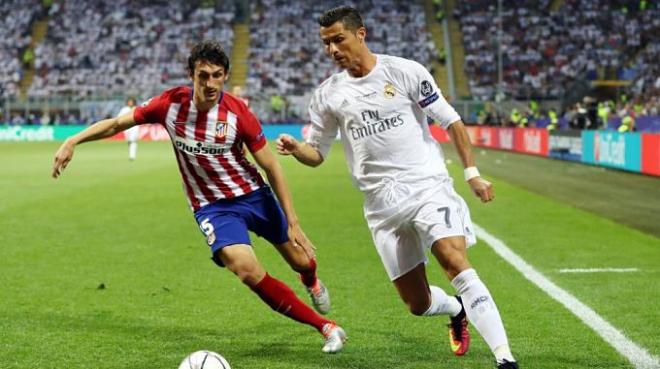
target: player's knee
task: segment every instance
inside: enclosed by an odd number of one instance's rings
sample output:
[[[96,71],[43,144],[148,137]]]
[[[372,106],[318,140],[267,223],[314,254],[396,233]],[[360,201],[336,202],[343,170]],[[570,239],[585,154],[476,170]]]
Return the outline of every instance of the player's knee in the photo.
[[[258,264],[254,263],[239,262],[229,266],[230,270],[238,277],[241,282],[249,286],[255,286],[263,278],[264,274],[263,270]]]
[[[299,273],[301,273],[309,271],[312,267],[311,263],[309,258],[304,258],[298,257],[290,261],[290,265],[293,270]]]
[[[456,242],[438,242],[434,247],[434,254],[444,269],[450,277],[452,277],[458,274],[462,271],[469,268],[470,266],[465,253],[465,248],[464,244]]]

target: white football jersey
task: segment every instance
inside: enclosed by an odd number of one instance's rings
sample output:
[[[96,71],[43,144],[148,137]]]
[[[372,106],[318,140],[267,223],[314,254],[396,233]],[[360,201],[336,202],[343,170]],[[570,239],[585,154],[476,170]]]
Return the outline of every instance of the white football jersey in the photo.
[[[311,128],[307,141],[325,158],[339,130],[350,172],[355,185],[368,196],[383,187],[395,183],[412,189],[435,180],[447,180],[448,176],[441,147],[431,135],[426,117],[430,116],[445,129],[461,118],[452,106],[447,103],[431,75],[424,66],[414,61],[397,57],[378,54],[376,66],[365,77],[353,78],[345,71],[335,74],[322,83],[315,92],[310,103]],[[393,194],[399,198],[413,195],[411,191],[404,189],[402,194]]]

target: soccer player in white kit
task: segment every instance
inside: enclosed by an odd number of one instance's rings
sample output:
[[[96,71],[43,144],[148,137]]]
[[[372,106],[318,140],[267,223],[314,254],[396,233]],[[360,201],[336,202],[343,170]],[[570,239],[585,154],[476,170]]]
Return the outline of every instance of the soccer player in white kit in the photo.
[[[133,162],[136,158],[137,150],[137,143],[139,139],[139,126],[136,125],[124,131],[125,138],[128,144],[129,148],[129,160]],[[135,109],[136,101],[134,97],[129,97],[126,102],[126,106],[122,107],[117,117],[127,114]]]
[[[466,203],[453,189],[453,183],[444,164],[443,152],[430,133],[426,119],[427,114],[448,131],[465,167],[465,178],[476,195],[485,203],[494,199],[493,186],[480,176],[474,161],[468,136],[460,117],[443,97],[429,72],[417,62],[393,56],[372,54],[365,42],[366,31],[360,14],[352,7],[340,7],[326,11],[319,19],[320,33],[326,52],[343,71],[327,78],[314,93],[310,106],[311,130],[306,142],[299,142],[289,135],[281,135],[277,142],[278,153],[292,156],[305,165],[319,166],[327,156],[331,145],[339,130],[352,179],[365,196],[364,211],[375,244],[389,277],[412,314],[421,316],[450,315],[449,333],[451,350],[458,356],[465,354],[469,345],[468,320],[475,326],[493,352],[499,369],[519,368],[509,349],[506,333],[498,311],[490,293],[467,260],[466,248],[477,242]],[[449,296],[439,287],[429,286],[425,270],[427,260],[425,252],[429,247],[458,292],[456,297]]]

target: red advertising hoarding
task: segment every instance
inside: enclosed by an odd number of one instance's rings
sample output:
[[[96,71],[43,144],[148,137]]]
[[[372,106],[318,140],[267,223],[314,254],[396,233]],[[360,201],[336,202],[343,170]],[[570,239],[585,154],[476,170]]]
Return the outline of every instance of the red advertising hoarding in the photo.
[[[514,151],[528,154],[545,156],[549,156],[548,143],[548,133],[546,129],[536,128],[515,128],[514,147]]]
[[[642,134],[642,143],[641,172],[658,176],[660,175],[660,134]]]
[[[431,124],[433,125],[429,125],[429,128],[431,133],[435,140],[441,143],[445,143],[450,141],[450,138],[448,132],[439,126],[435,124]]]
[[[506,128],[479,126],[468,126],[466,127],[471,140],[472,144],[478,147],[484,147],[536,155],[549,156],[549,135],[546,129],[536,128]]]

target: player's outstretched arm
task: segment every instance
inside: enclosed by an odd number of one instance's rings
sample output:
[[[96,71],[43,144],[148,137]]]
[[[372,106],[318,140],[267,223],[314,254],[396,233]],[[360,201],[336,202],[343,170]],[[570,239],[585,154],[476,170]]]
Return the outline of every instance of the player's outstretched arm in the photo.
[[[293,205],[293,201],[280,164],[267,145],[257,151],[252,154],[258,165],[263,169],[267,176],[269,184],[273,189],[287,218],[289,238],[296,247],[302,247],[303,249],[310,258],[314,258],[315,252],[315,248],[300,227]]]
[[[306,143],[297,141],[293,136],[286,134],[281,134],[276,141],[277,152],[281,155],[292,155],[300,162],[311,167],[315,167],[321,164],[324,160],[323,156],[315,149]]]
[[[77,134],[66,139],[59,148],[55,155],[52,173],[52,178],[58,178],[71,160],[72,160],[75,146],[80,143],[97,140],[104,138],[110,137],[119,132],[129,128],[136,124],[133,115],[133,111],[119,117],[103,120],[95,123]]]
[[[462,121],[456,121],[449,126],[449,132],[452,140],[465,169],[465,178],[475,195],[480,198],[482,202],[487,202],[491,201],[495,198],[492,184],[481,177],[478,171],[474,160],[469,136],[465,127]]]

